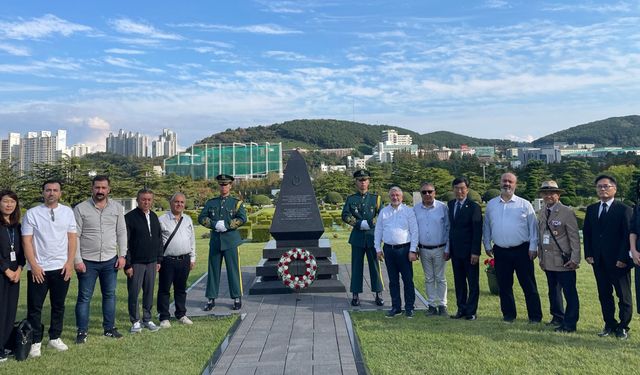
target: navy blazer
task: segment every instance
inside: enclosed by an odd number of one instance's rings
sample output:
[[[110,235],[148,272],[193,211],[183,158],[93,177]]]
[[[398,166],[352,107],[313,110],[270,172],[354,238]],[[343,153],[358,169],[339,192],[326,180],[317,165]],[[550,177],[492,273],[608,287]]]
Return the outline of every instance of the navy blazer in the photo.
[[[603,219],[599,221],[598,214],[601,202],[595,203],[587,207],[583,231],[585,258],[592,257],[595,264],[600,264],[610,268],[614,268],[618,260],[632,266],[632,259],[628,256],[629,248],[629,238],[632,209],[628,206],[614,199]]]
[[[481,251],[482,225],[483,220],[481,208],[477,202],[467,198],[454,218],[455,205],[457,200],[448,201],[450,227],[449,234],[449,249],[451,257],[462,258],[468,258],[471,254],[480,255]]]

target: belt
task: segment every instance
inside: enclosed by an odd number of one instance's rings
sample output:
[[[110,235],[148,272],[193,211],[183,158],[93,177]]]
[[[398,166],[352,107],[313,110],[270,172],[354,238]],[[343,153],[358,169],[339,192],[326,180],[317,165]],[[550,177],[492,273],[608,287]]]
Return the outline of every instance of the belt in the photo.
[[[185,255],[173,256],[164,256],[165,259],[174,260],[182,260],[190,256],[188,255],[190,254],[183,254]]]
[[[446,246],[446,243],[443,243],[443,244],[432,246],[419,244],[418,247],[420,249],[434,249],[441,248]]]
[[[406,247],[410,246],[410,243],[408,241],[407,243],[394,245],[390,244],[385,244],[384,247],[387,247],[393,249],[397,249]]]

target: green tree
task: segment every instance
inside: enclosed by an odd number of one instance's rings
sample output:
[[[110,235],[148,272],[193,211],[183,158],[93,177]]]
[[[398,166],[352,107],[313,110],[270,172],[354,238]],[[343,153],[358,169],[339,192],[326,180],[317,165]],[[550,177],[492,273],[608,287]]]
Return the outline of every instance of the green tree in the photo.
[[[500,195],[501,191],[499,189],[491,188],[492,189],[487,189],[482,195],[482,201],[487,202],[496,197]]]
[[[271,200],[268,196],[261,194],[255,194],[251,196],[250,200],[251,204],[259,207],[260,208],[264,207],[263,206],[272,204]]]
[[[344,200],[341,194],[335,191],[329,191],[324,198],[324,202],[326,203],[333,204],[339,204],[343,203]]]

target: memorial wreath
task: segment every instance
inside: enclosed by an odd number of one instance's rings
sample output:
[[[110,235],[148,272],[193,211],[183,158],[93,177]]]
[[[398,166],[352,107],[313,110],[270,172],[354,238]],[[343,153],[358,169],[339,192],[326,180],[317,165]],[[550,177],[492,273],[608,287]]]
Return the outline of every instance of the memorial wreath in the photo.
[[[283,280],[284,285],[292,289],[303,289],[311,285],[315,279],[317,268],[317,264],[314,256],[309,251],[299,248],[295,248],[283,253],[278,264],[278,276]],[[293,260],[299,260],[304,262],[306,267],[304,274],[296,275],[290,272],[289,265]]]

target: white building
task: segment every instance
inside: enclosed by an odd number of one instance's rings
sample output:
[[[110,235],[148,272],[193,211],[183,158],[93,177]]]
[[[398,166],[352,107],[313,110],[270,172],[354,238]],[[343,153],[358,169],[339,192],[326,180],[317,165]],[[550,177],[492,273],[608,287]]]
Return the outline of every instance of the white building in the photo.
[[[21,172],[25,172],[30,171],[34,163],[52,163],[60,159],[66,149],[66,130],[57,130],[53,136],[51,131],[32,132],[28,132],[26,137],[20,138],[19,155],[19,168]]]
[[[85,144],[74,144],[70,149],[68,153],[70,157],[81,157],[90,153],[91,153],[91,151],[90,146],[89,146]]]
[[[9,132],[7,139],[0,140],[0,158],[2,161],[11,162],[18,160],[20,152],[19,148],[20,144],[20,133]]]
[[[398,134],[396,130],[383,130],[382,133],[382,137],[381,141],[386,145],[412,145],[412,137],[409,135],[402,135]]]
[[[366,163],[375,156],[373,155],[364,155],[364,157],[362,158],[347,156],[347,165],[349,168],[360,169],[366,169]]]
[[[162,156],[167,158],[173,156],[177,154],[177,137],[176,133],[168,129],[163,129],[163,133],[159,136],[157,140],[152,141],[152,157],[157,157]]]
[[[106,140],[106,152],[117,154],[125,156],[147,157],[149,156],[148,137],[139,133],[127,132],[121,129],[120,129],[117,135],[110,133]]]

